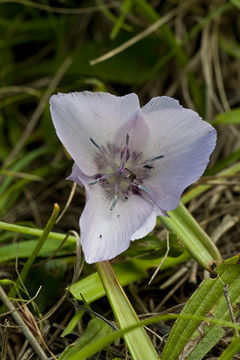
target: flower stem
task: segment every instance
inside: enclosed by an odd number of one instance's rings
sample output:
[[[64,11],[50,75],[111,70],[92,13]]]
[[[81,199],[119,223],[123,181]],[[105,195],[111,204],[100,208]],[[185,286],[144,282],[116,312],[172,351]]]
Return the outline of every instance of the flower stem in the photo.
[[[105,261],[96,264],[98,272],[106,292],[108,299],[110,303],[115,316],[118,322],[120,329],[123,329],[130,325],[137,323],[139,320],[123,289],[118,280],[109,261]],[[129,350],[134,360],[145,360],[160,359],[154,347],[144,329],[145,328],[140,327],[135,329],[132,331],[125,334],[124,337]]]

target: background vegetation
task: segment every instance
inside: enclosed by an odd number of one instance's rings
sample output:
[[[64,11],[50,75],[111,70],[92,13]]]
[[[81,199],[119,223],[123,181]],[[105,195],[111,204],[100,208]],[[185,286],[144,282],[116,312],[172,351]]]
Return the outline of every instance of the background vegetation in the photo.
[[[111,310],[97,279],[94,266],[84,265],[79,248],[76,249],[76,234],[71,234],[66,240],[65,235],[71,229],[79,232],[78,221],[85,202],[83,190],[78,187],[67,211],[54,228],[55,235],[49,235],[52,219],[46,234],[47,239],[36,260],[32,254],[38,238],[50,217],[55,203],[64,209],[72,189],[72,183],[65,180],[71,170],[72,163],[56,136],[50,117],[48,100],[51,93],[88,90],[105,91],[120,95],[136,91],[143,105],[154,96],[167,95],[179,99],[182,105],[197,110],[202,117],[217,127],[218,143],[205,177],[184,195],[183,201],[199,223],[218,245],[224,259],[240,252],[239,231],[239,210],[240,188],[239,182],[240,134],[240,42],[240,0],[194,0],[184,1],[176,0],[156,1],[135,0],[113,1],[102,0],[90,1],[57,1],[0,0],[0,160],[2,164],[0,176],[0,272],[2,289],[18,300],[17,307],[37,295],[31,303],[21,311],[21,316],[31,322],[31,330],[38,338],[40,328],[45,344],[42,348],[47,356],[59,356],[80,337],[79,349],[97,339],[110,335],[109,325],[99,325],[94,315],[80,308],[84,296],[86,309],[91,303],[91,310],[113,321]],[[174,234],[170,234],[171,249],[163,266],[149,286],[148,282],[166,250],[167,229],[159,223],[152,236],[142,241],[133,243],[129,251],[114,260],[115,268],[123,284],[128,284],[126,290],[135,309],[143,318],[171,312],[178,314],[198,286],[208,275],[185,251]],[[229,328],[224,332],[219,324],[211,333],[195,355],[185,345],[194,332],[191,328],[185,344],[180,345],[174,341],[165,347],[165,358],[214,359],[220,356],[231,342],[233,331]],[[21,359],[40,358],[32,348],[10,315],[2,315],[0,331],[1,359]],[[174,320],[166,320],[152,325],[149,333],[156,349],[161,353]],[[130,358],[123,340],[116,340],[105,350],[98,350],[92,359]],[[233,310],[236,319],[238,314],[237,308],[239,285],[236,257],[230,264],[231,279],[230,304],[234,303]],[[14,283],[28,258],[32,259],[21,282]],[[228,321],[229,305],[226,311],[218,303],[219,319]],[[197,299],[196,310],[209,292],[208,282],[202,282],[206,296]],[[206,316],[215,304],[211,295],[207,302],[213,304],[198,315]],[[238,346],[227,359],[238,358]],[[178,338],[187,325],[179,323]],[[216,293],[225,301],[223,287]],[[195,340],[195,347],[203,341],[205,335]],[[169,355],[177,345],[180,350],[174,355]],[[220,268],[219,273],[224,277],[225,268]],[[65,291],[75,281],[70,293]],[[59,210],[55,207],[55,218]],[[6,303],[3,293],[1,300]],[[190,313],[197,316],[191,308]]]

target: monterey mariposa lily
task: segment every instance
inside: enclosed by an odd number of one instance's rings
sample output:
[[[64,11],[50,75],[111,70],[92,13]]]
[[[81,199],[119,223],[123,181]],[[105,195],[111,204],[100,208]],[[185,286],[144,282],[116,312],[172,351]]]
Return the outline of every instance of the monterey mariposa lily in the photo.
[[[216,143],[216,130],[206,122],[202,120],[196,112],[182,107],[177,100],[165,96],[153,98],[150,102],[141,108],[136,93],[120,97],[106,93],[98,92],[94,93],[85,91],[66,94],[60,93],[51,97],[50,102],[50,108],[53,122],[58,136],[74,161],[72,173],[68,178],[85,187],[87,196],[86,205],[80,218],[81,241],[86,261],[92,263],[111,259],[127,249],[131,241],[145,236],[154,228],[157,215],[166,215],[168,210],[173,210],[178,206],[181,195],[185,188],[197,180],[203,174]]]

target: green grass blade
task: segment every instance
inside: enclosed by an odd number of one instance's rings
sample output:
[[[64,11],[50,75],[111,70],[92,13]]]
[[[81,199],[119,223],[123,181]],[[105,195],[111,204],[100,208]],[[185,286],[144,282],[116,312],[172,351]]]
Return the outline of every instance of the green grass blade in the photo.
[[[0,221],[0,230],[3,230],[13,232],[21,233],[27,235],[33,235],[31,236],[41,237],[44,231],[44,230],[28,227],[20,225],[17,225]],[[66,236],[65,234],[58,233],[49,231],[48,235],[48,239],[53,239],[61,241],[63,241]],[[75,243],[76,241],[75,237],[73,235],[69,235],[67,241],[69,243]]]
[[[162,259],[162,257],[154,260],[143,260],[137,259],[120,262],[113,265],[114,270],[122,286],[125,286],[131,283],[135,282],[148,276],[146,270],[154,266],[158,266]],[[100,280],[99,276],[96,272],[88,276],[73,284],[69,290],[76,299],[82,300],[80,293],[82,293],[84,297],[88,303],[92,302],[100,298],[105,295],[105,291]],[[182,255],[176,258],[167,257],[167,258],[162,265],[161,269],[166,269],[182,263],[189,259],[190,255],[185,251]]]
[[[233,341],[232,342],[225,350],[221,355],[219,358],[219,360],[230,360],[234,359],[234,355],[237,355],[240,351],[240,336]]]
[[[11,166],[11,170],[14,171],[19,171],[23,169],[38,157],[49,151],[49,148],[47,147],[42,147],[44,148],[37,149],[27,154],[21,158],[15,163]],[[2,182],[0,188],[0,194],[1,194],[7,189],[10,184],[14,179],[14,176],[7,176]]]
[[[240,108],[234,108],[233,110],[223,113],[217,115],[215,119],[212,123],[215,127],[215,125],[224,124],[235,124],[235,125],[240,123]]]
[[[114,27],[110,35],[111,40],[112,39],[115,39],[118,33],[123,26],[126,16],[130,10],[132,6],[132,0],[124,0],[122,4],[122,11],[119,17],[115,23]]]
[[[208,321],[202,322],[194,319],[195,316],[209,316],[209,318],[220,319],[223,321],[230,321],[230,314],[223,290],[224,284],[229,284],[229,295],[231,303],[234,308],[240,300],[239,286],[240,270],[238,262],[238,257],[236,256],[219,265],[216,269],[218,276],[214,279],[210,279],[204,280],[196,292],[192,296],[180,315],[186,315],[193,316],[193,319],[188,320],[180,317],[175,323],[165,346],[162,356],[164,360],[174,360],[179,358],[188,349],[189,353],[187,358],[192,360],[195,359],[201,360],[206,354],[220,339],[223,333],[221,324],[209,324]]]
[[[148,318],[150,319],[143,320],[125,328],[121,330],[114,332],[107,337],[101,339],[94,342],[89,346],[82,348],[78,353],[73,355],[74,356],[69,356],[69,360],[83,360],[88,359],[97,352],[102,350],[105,347],[121,337],[132,330],[141,326],[146,326],[157,323],[161,321],[172,320],[179,318],[189,321],[193,320],[201,322],[202,321],[209,322],[213,324],[224,326],[238,330],[240,329],[240,325],[234,324],[228,321],[223,321],[216,319],[198,316],[191,315],[187,315],[167,314],[169,315],[164,315]],[[171,359],[173,358],[168,358]]]
[[[70,357],[75,356],[73,355],[78,356],[79,351],[85,347],[86,346],[91,346],[91,344],[98,340],[100,340],[100,341],[104,338],[109,336],[112,332],[112,330],[110,326],[106,324],[103,320],[96,318],[89,320],[89,322],[87,328],[83,334],[80,337],[74,344],[75,345],[69,345],[64,351],[59,358],[59,360],[69,360]]]
[[[16,286],[21,285],[21,283],[25,281],[27,275],[33,263],[40,251],[48,237],[49,232],[50,232],[54,225],[60,210],[58,204],[54,204],[54,208],[51,216],[47,224],[35,246],[32,252],[23,267],[16,282]],[[16,287],[12,287],[8,295],[10,297],[14,297],[16,294]]]

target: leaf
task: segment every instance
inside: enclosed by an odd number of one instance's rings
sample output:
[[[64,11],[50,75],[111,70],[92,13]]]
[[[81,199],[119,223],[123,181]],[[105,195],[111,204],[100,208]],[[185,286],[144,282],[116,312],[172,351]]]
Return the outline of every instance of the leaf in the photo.
[[[226,124],[239,124],[240,122],[240,108],[236,108],[232,110],[228,112],[227,112],[217,115],[213,123],[212,123],[213,125]]]
[[[103,261],[105,262],[96,263],[96,266],[110,304],[115,317],[121,330],[130,325],[140,323],[139,319],[127,297],[109,261]],[[159,356],[154,346],[150,340],[144,328],[140,327],[124,335],[124,339],[133,360],[160,360]]]
[[[225,350],[221,355],[219,358],[219,360],[232,360],[234,357],[234,355],[238,354],[240,350],[240,337],[237,337]]]
[[[230,0],[231,3],[235,5],[239,10],[240,8],[240,0]]]
[[[224,284],[229,284],[229,296],[233,309],[240,300],[239,285],[240,287],[240,267],[237,256],[220,264],[216,269],[218,276],[214,279],[208,279],[202,282],[198,289],[192,296],[184,308],[181,314],[182,315],[206,316],[210,319],[212,318],[230,321],[230,314],[224,294],[223,290]],[[162,360],[167,360],[171,358],[171,360],[178,359],[198,360],[202,359],[221,338],[223,334],[222,326],[218,324],[212,324],[193,319],[189,320],[180,317],[175,323],[163,351]]]
[[[71,319],[68,324],[65,328],[61,335],[61,337],[64,337],[72,332],[77,325],[77,324],[80,320],[85,312],[83,310],[79,310]]]
[[[29,257],[35,247],[37,240],[29,240],[27,241],[23,241],[16,243],[11,244],[1,247],[0,258],[0,263],[6,262],[11,260],[15,260],[17,256],[17,258],[25,258]],[[43,246],[38,256],[46,257],[52,255],[54,251],[56,251],[60,244],[60,241],[55,239],[49,239]],[[62,255],[72,253],[75,249],[73,244],[65,243],[62,249],[57,253]]]
[[[113,265],[114,270],[122,286],[124,286],[139,280],[147,276],[146,270],[155,266],[158,266],[163,257],[159,257],[161,258],[148,260],[136,259],[121,262]],[[98,299],[105,295],[105,291],[102,285],[98,274],[96,272],[88,276],[73,284],[69,290],[76,299],[82,300],[81,294],[84,296],[85,300],[89,303]],[[162,265],[161,270],[169,268],[181,263],[185,262],[189,258],[189,254],[185,251],[182,255],[175,258],[167,257],[167,258]]]
[[[90,320],[86,329],[83,335],[78,339],[76,343],[67,347],[61,355],[59,359],[60,360],[68,360],[70,356],[77,355],[78,351],[79,351],[86,346],[89,345],[99,339],[109,336],[112,332],[112,330],[110,326],[106,324],[103,320],[96,318]]]
[[[35,301],[39,310],[39,311],[43,312],[52,305],[58,300],[62,290],[61,285],[64,276],[67,269],[67,265],[66,260],[62,259],[56,259],[47,261],[43,266],[32,267],[25,282],[28,291],[31,296],[35,295],[39,287],[40,283],[42,287],[42,291],[38,295]]]
[[[167,250],[167,242],[161,240],[156,236],[152,235],[148,235],[141,239],[132,242],[130,248],[126,251],[125,251],[124,255],[131,257],[141,256],[142,255],[141,259],[148,259],[159,258],[160,256],[164,256]],[[179,256],[183,253],[184,249],[180,244],[178,237],[174,234],[170,232],[169,240],[169,244],[170,250],[168,256],[175,257]]]

